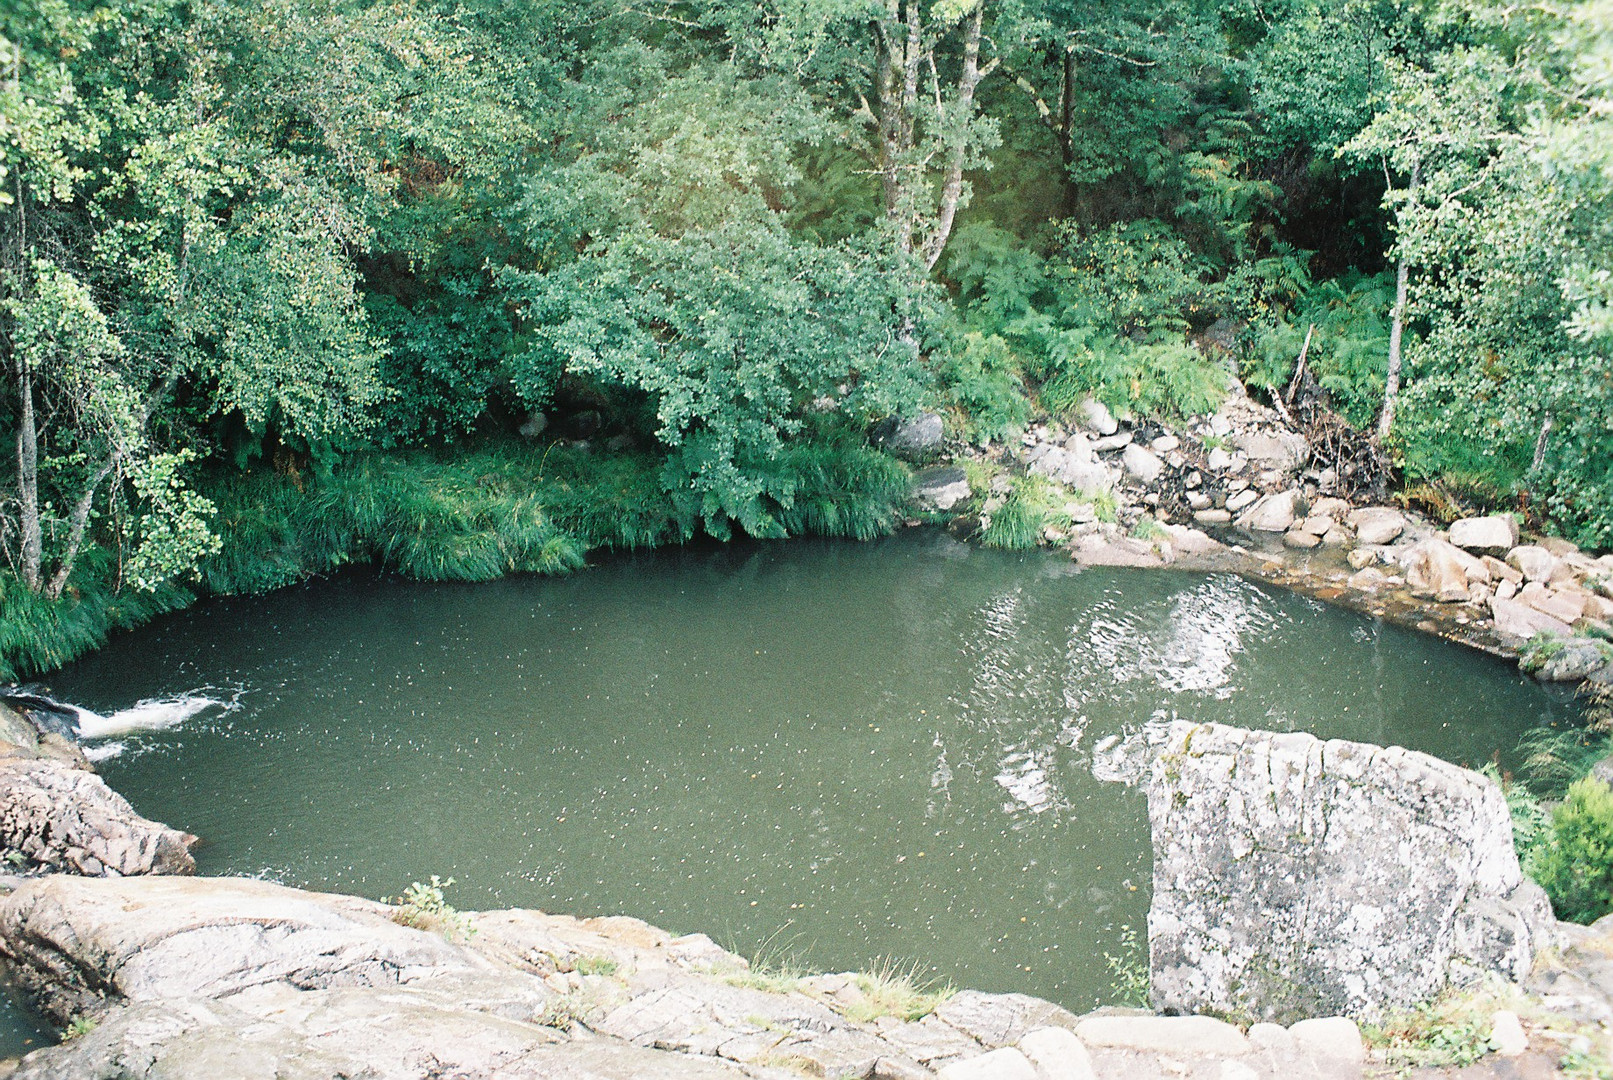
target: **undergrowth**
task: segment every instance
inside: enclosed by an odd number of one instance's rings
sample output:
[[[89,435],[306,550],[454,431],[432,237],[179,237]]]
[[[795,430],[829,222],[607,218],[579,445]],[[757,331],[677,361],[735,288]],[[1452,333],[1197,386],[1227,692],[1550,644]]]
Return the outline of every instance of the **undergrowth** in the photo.
[[[223,540],[221,551],[202,562],[191,582],[165,584],[148,593],[122,583],[117,552],[88,545],[66,595],[54,603],[32,594],[11,573],[0,571],[0,680],[14,681],[54,669],[103,645],[109,635],[189,605],[200,595],[260,594],[353,564],[378,565],[418,580],[476,582],[516,573],[561,574],[580,568],[591,550],[633,550],[686,542],[702,531],[701,517],[666,492],[663,458],[643,453],[602,454],[570,447],[503,443],[458,450],[451,459],[427,454],[352,456],[318,477],[265,470],[216,476],[203,489],[218,508],[211,527]],[[770,514],[771,536],[814,535],[868,539],[894,531],[910,480],[905,466],[884,453],[843,439],[787,446],[770,464],[786,493]]]

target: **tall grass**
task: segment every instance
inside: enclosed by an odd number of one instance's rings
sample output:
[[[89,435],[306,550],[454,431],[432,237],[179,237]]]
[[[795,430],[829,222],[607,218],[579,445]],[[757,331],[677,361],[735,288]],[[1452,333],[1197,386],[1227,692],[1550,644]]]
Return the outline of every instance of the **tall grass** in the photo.
[[[354,456],[318,478],[263,472],[221,474],[204,486],[219,510],[212,524],[223,540],[221,551],[203,562],[190,585],[166,585],[152,593],[119,587],[115,556],[100,546],[87,549],[67,597],[52,603],[31,594],[15,577],[0,571],[0,679],[15,680],[55,668],[104,644],[108,634],[190,604],[198,592],[222,595],[263,593],[351,564],[375,564],[423,581],[485,581],[513,573],[562,574],[583,566],[588,550],[649,548],[691,540],[701,526],[664,489],[662,458],[642,453],[600,454],[554,445],[492,443],[443,457],[425,454]],[[792,445],[772,465],[795,495],[774,514],[786,535],[810,534],[867,539],[893,530],[909,485],[906,468],[880,451],[838,440]]]

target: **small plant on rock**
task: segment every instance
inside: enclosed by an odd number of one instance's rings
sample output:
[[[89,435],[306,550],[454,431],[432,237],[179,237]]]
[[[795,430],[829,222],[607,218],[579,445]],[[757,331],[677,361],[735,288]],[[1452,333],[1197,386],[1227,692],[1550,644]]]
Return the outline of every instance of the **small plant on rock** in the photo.
[[[611,957],[600,954],[590,954],[579,957],[575,963],[574,970],[581,975],[614,975],[619,967],[618,961]]]
[[[80,1017],[73,1020],[62,1029],[60,1037],[63,1042],[69,1041],[86,1035],[95,1029],[97,1023],[95,1019],[88,1017]]]
[[[551,998],[535,1019],[538,1025],[569,1032],[576,1026],[583,1024],[593,1004],[592,998],[580,991],[573,991]]]
[[[1147,948],[1135,928],[1124,924],[1120,929],[1121,952],[1115,955],[1105,951],[1103,956],[1111,974],[1110,986],[1116,1004],[1132,1007],[1145,1008],[1149,1006],[1151,994],[1151,981]]]
[[[922,1019],[955,993],[955,987],[924,977],[918,964],[903,965],[888,959],[873,971],[857,974],[855,983],[863,998],[844,1009],[844,1014],[853,1021],[865,1023],[887,1016],[910,1022]]]
[[[432,875],[429,884],[414,882],[405,891],[401,898],[383,898],[382,902],[396,905],[391,919],[398,924],[418,929],[436,931],[451,939],[469,939],[476,931],[468,916],[458,911],[446,902],[445,890],[454,884],[455,878],[440,879],[438,875]]]

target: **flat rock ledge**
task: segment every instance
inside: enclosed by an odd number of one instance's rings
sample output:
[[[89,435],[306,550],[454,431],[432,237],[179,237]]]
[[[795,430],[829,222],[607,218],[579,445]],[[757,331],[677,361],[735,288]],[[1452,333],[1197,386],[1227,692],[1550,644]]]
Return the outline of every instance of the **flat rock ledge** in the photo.
[[[23,882],[0,905],[0,947],[50,1017],[86,1030],[63,1044],[36,1050],[14,1067],[13,1080],[428,1080],[550,1080],[868,1078],[883,1080],[1091,1080],[1096,1077],[1280,1078],[1361,1076],[1363,1054],[1354,1023],[1339,1019],[1242,1030],[1210,1017],[1162,1017],[1110,1009],[1084,1018],[1028,995],[959,991],[916,1020],[884,1011],[859,977],[850,974],[809,977],[782,984],[698,934],[676,937],[633,918],[579,919],[520,909],[472,914],[468,939],[398,923],[399,909],[357,898],[300,891],[257,880],[191,877],[87,878],[58,875]]]
[[[1488,778],[1420,753],[1346,741],[1177,721],[1158,729],[1146,787],[1154,851],[1154,891],[1148,919],[1153,1005],[1166,1012],[1207,1012],[1283,1022],[1335,1013],[1373,1021],[1496,973],[1517,984],[1529,974],[1537,951],[1557,944],[1556,924],[1543,891],[1520,872],[1504,795]]]

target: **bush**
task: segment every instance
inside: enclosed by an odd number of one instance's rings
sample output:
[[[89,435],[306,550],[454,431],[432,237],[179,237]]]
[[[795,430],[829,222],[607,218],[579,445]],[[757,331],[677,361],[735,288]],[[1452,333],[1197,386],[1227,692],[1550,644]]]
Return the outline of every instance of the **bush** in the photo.
[[[1550,829],[1534,847],[1528,860],[1528,872],[1547,890],[1558,918],[1587,925],[1613,910],[1613,789],[1600,780],[1585,776],[1570,786],[1565,801],[1553,811]]]

